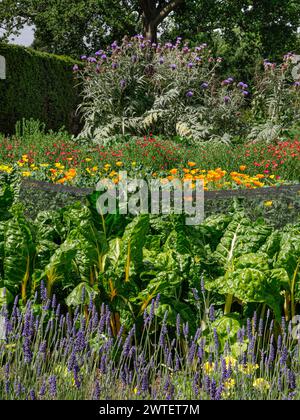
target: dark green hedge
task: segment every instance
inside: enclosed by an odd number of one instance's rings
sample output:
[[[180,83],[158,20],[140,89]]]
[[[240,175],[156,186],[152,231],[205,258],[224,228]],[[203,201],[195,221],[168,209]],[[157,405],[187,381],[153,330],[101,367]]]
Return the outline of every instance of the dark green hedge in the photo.
[[[6,80],[0,80],[0,132],[7,134],[14,132],[15,123],[23,118],[33,118],[45,123],[48,129],[57,130],[63,126],[69,131],[75,133],[79,131],[79,119],[75,114],[79,101],[79,93],[78,89],[75,85],[72,69],[75,63],[72,59],[36,51],[32,49],[0,43],[0,54],[6,58]]]

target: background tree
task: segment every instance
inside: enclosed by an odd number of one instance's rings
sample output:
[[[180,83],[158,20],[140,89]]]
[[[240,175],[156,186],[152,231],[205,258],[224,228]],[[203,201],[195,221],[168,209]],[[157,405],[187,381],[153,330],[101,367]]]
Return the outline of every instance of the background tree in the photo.
[[[121,40],[123,36],[143,32],[147,38],[156,41],[158,32],[162,39],[174,39],[179,36],[195,42],[204,41],[214,45],[215,50],[225,52],[238,60],[242,54],[243,60],[239,62],[242,67],[248,59],[253,59],[253,52],[275,59],[288,51],[297,51],[299,43],[297,32],[300,22],[300,0],[64,0],[50,0],[42,2],[38,0],[1,0],[0,5],[0,28],[7,30],[6,36],[17,33],[25,24],[36,26],[34,48],[60,54],[66,54],[78,57],[82,53],[94,52],[114,40]],[[235,46],[230,52],[228,45]]]

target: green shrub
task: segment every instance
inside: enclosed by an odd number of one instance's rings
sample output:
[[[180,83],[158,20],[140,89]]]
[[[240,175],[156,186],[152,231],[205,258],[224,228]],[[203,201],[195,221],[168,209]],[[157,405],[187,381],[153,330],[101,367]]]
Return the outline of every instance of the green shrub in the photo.
[[[72,59],[48,54],[17,46],[13,46],[0,43],[0,55],[5,56],[7,69],[6,74],[6,80],[0,80],[0,96],[1,100],[0,117],[0,131],[7,134],[13,132],[17,121],[21,120],[22,118],[39,120],[45,123],[47,129],[59,130],[62,126],[72,132],[77,132],[79,129],[79,120],[76,116],[76,109],[78,105],[79,91],[75,86],[72,69],[75,63]]]

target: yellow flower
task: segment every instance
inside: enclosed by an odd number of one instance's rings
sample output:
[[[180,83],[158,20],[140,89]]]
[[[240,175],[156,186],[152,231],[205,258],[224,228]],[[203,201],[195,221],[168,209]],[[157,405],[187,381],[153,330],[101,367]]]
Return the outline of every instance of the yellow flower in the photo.
[[[215,368],[215,363],[206,362],[203,366],[204,373],[207,375],[209,375],[213,373]]]
[[[55,167],[58,169],[63,170],[65,168],[64,165],[63,165],[60,163],[55,163]]]
[[[116,166],[121,167],[123,166],[123,162],[119,161],[117,163],[116,161]]]
[[[253,387],[263,392],[264,391],[266,391],[270,389],[270,385],[268,381],[263,378],[257,378],[253,383]]]
[[[176,175],[178,171],[176,168],[174,168],[170,170],[170,172],[172,175]]]
[[[30,177],[31,176],[31,172],[27,171],[23,171],[25,172],[22,172],[22,176],[25,177]]]
[[[134,168],[137,164],[137,162],[133,161],[132,164],[132,165]]]
[[[92,161],[92,159],[90,158],[86,158],[85,161],[86,162],[88,163]]]
[[[251,364],[249,363],[245,365],[239,365],[239,371],[244,374],[247,375],[251,375],[256,372],[255,371],[259,369],[259,368],[258,364]]]
[[[192,161],[188,162],[188,166],[191,167],[195,167],[196,165],[196,163],[194,162],[190,162]]]
[[[135,387],[133,393],[134,391],[135,396],[138,392],[138,389],[139,388]]]
[[[45,168],[49,167],[51,165],[47,164],[40,164],[40,167]]]
[[[231,356],[228,356],[224,358],[226,365],[227,370],[229,367],[234,368],[236,366],[237,362],[237,360]]]
[[[241,165],[239,169],[240,169],[240,171],[244,172],[247,168],[247,166],[245,165]]]
[[[231,379],[226,380],[224,383],[224,387],[226,391],[228,391],[234,388],[236,384],[236,383],[235,379],[229,378]]]
[[[270,175],[269,178],[273,180],[274,178],[275,180],[275,175]]]
[[[73,159],[74,158],[70,157],[66,159],[67,161],[71,162]]]
[[[0,171],[5,172],[9,174],[13,171],[13,168],[8,165],[0,165]]]
[[[265,207],[272,207],[273,205],[273,201],[265,201],[264,204]]]

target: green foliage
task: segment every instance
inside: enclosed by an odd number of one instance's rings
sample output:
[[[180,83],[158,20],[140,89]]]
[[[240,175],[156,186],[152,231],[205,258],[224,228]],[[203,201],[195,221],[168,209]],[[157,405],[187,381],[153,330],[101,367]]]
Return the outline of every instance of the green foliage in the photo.
[[[13,133],[16,123],[23,118],[39,120],[46,124],[47,129],[53,129],[57,130],[64,126],[71,132],[77,132],[79,127],[78,120],[75,115],[75,111],[79,100],[79,92],[75,85],[72,73],[72,68],[76,62],[69,58],[56,56],[20,47],[8,45],[0,42],[0,55],[4,56],[6,60],[7,70],[7,79],[0,81],[1,112],[0,117],[0,130],[5,133]]]

